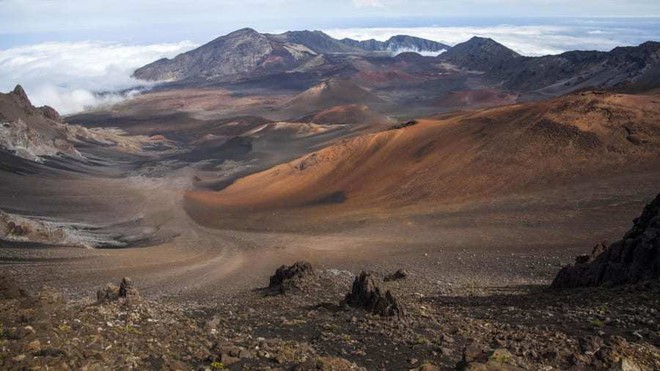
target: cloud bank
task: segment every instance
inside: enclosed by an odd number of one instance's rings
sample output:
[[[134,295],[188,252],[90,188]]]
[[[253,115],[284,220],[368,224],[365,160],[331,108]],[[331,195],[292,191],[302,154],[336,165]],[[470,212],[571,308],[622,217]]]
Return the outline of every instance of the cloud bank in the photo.
[[[333,37],[340,39],[346,37],[361,40],[374,39],[383,41],[392,36],[403,34],[420,37],[452,45],[465,41],[474,36],[489,37],[516,51],[521,54],[529,56],[536,56],[561,53],[572,50],[596,50],[607,51],[619,46],[636,45],[649,40],[660,40],[660,35],[655,28],[647,30],[628,26],[628,24],[610,24],[602,23],[597,21],[582,21],[558,25],[514,25],[445,27],[441,26],[423,27],[390,27],[368,28],[339,28],[325,29],[324,31]]]
[[[51,105],[63,114],[69,114],[104,105],[113,104],[133,95],[140,89],[144,89],[147,85],[130,77],[133,69],[163,57],[171,57],[194,47],[193,43],[185,42],[144,45],[123,45],[118,43],[85,41],[87,42],[53,42],[12,48],[0,51],[0,91],[6,92],[14,88],[15,84],[22,84],[35,105]]]
[[[51,105],[65,115],[118,102],[150,86],[129,77],[136,68],[163,57],[171,57],[197,46],[189,41],[138,45],[128,45],[114,42],[83,41],[79,42],[49,42],[0,50],[0,91],[10,91],[17,84],[23,85],[35,105]],[[452,45],[465,41],[474,36],[490,37],[524,55],[534,56],[559,53],[570,50],[609,50],[617,46],[636,45],[648,40],[660,40],[660,27],[652,20],[635,19],[611,20],[593,18],[560,22],[553,20],[553,24],[514,25],[508,24],[494,25],[354,28],[327,28],[323,30],[338,39],[348,37],[361,40],[370,39],[385,40],[394,35],[405,34],[429,39]],[[365,4],[376,4],[369,0]]]

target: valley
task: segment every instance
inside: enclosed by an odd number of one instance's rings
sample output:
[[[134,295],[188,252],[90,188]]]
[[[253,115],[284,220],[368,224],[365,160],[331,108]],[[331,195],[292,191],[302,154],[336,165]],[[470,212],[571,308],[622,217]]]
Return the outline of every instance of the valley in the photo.
[[[560,369],[614,369],[630,362],[640,369],[658,369],[658,265],[651,280],[614,288],[593,287],[551,292],[548,287],[560,269],[602,242],[629,238],[631,222],[645,210],[653,214],[660,178],[660,42],[602,52],[573,52],[543,57],[525,57],[490,39],[476,37],[454,46],[402,35],[383,42],[334,39],[318,30],[267,34],[244,28],[171,59],[158,60],[134,71],[136,78],[161,81],[152,90],[117,104],[62,117],[51,107],[35,107],[21,87],[0,96],[0,311],[3,315],[1,368],[101,369],[106,368],[219,369]],[[344,299],[362,270],[392,293],[406,313],[392,317],[358,309]],[[280,266],[306,261],[314,268],[289,277],[292,287],[267,288],[269,276]],[[660,257],[655,220],[644,225],[650,260]],[[103,285],[126,278],[141,292],[137,299],[118,288]],[[405,279],[384,279],[400,269]]]

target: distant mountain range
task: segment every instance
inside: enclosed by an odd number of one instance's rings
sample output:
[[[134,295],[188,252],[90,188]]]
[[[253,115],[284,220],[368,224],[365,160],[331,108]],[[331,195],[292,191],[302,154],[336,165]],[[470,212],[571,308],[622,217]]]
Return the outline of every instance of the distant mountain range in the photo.
[[[335,39],[320,31],[292,31],[280,34],[265,34],[246,28],[228,34],[172,59],[162,59],[135,70],[134,77],[145,80],[174,82],[186,85],[195,85],[249,82],[258,87],[270,89],[294,88],[302,91],[330,78],[353,79],[359,86],[392,90],[414,85],[419,89],[434,89],[435,93],[452,90],[494,89],[523,94],[536,94],[554,96],[585,88],[606,88],[636,85],[652,86],[660,81],[660,43],[650,41],[635,47],[619,47],[609,52],[587,51],[574,51],[542,57],[525,57],[491,39],[476,37],[452,47],[438,42],[405,35],[395,36],[386,41],[369,40]],[[434,53],[429,56],[403,52]]]
[[[216,79],[250,73],[261,75],[291,70],[321,55],[362,55],[381,52],[387,55],[403,51],[440,53],[451,48],[447,45],[429,40],[408,36],[395,36],[384,42],[374,40],[360,41],[349,39],[337,40],[320,31],[292,31],[281,34],[262,34],[250,28],[245,28],[218,38],[198,48],[180,55],[172,59],[162,59],[135,70],[134,77],[146,80],[178,80],[199,78]]]

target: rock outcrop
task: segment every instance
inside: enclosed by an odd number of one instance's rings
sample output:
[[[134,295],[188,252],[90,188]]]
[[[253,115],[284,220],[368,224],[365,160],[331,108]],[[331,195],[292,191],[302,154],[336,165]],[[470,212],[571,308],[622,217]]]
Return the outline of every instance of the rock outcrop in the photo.
[[[652,280],[660,278],[660,193],[651,203],[646,206],[641,216],[634,220],[634,226],[624,235],[623,239],[612,244],[606,248],[604,243],[597,245],[593,250],[591,255],[582,255],[577,257],[574,265],[564,267],[556,276],[551,286],[553,288],[568,288],[590,286],[615,285],[636,283],[641,281]]]
[[[311,264],[305,261],[299,261],[290,266],[283,265],[279,268],[277,270],[274,275],[270,277],[269,289],[277,290],[283,294],[294,289],[300,289],[304,287],[305,280],[314,276],[314,270]]]
[[[389,290],[383,294],[380,288],[376,286],[374,280],[370,274],[363,271],[358,277],[356,277],[353,283],[351,292],[346,295],[344,302],[350,306],[364,309],[376,315],[391,317],[400,317],[404,316],[404,311],[402,307]]]
[[[405,279],[408,277],[408,273],[406,270],[402,269],[398,269],[397,271],[391,274],[387,275],[384,279],[385,282],[396,281],[400,280]]]
[[[97,291],[97,302],[101,304],[121,300],[125,302],[137,301],[140,297],[138,290],[134,286],[133,281],[128,277],[124,277],[119,286],[109,283],[101,289]]]

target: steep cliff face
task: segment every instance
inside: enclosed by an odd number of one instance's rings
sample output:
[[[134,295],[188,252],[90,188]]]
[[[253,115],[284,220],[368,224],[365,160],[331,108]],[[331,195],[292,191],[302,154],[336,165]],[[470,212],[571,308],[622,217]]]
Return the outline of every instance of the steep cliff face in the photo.
[[[34,107],[22,87],[18,85],[13,91],[7,94],[0,94],[0,149],[11,152],[20,157],[39,162],[43,157],[64,154],[76,158],[81,158],[80,154],[71,143],[66,125],[61,122],[58,113],[52,108],[47,106],[41,107]]]
[[[64,122],[57,111],[49,106],[37,107],[33,106],[26,93],[19,84],[12,92],[4,94],[0,92],[0,150],[31,161],[42,162],[49,157],[67,157],[78,160],[85,160],[85,156],[76,149],[76,145],[94,143],[106,147],[113,147],[120,151],[134,153],[142,152],[145,147],[157,142],[151,138],[136,136],[128,136],[120,130],[105,128],[90,129],[77,125],[70,125]]]
[[[632,228],[624,235],[623,239],[608,246],[601,244],[596,246],[590,255],[577,256],[575,265],[564,267],[557,275],[552,284],[552,288],[568,288],[590,286],[615,285],[633,283],[660,278],[660,193],[654,200],[646,206],[641,216],[635,220]]]

